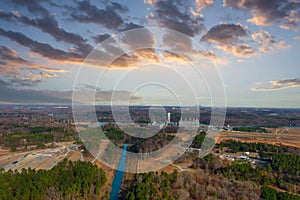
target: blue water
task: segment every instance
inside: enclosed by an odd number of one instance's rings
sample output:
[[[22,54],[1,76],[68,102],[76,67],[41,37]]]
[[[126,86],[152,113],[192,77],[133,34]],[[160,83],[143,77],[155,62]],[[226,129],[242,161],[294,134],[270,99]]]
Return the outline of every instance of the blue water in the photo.
[[[126,165],[126,158],[127,148],[127,144],[125,144],[123,148],[123,149],[120,161],[112,183],[112,189],[110,195],[110,200],[118,200],[118,195],[121,188],[124,172]]]

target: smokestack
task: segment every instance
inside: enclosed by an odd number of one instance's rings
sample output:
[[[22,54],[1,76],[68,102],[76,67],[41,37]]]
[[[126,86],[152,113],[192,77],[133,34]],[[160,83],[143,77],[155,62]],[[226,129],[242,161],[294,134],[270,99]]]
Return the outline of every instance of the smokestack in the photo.
[[[170,123],[171,121],[170,122],[171,118],[171,113],[167,113],[167,122]]]

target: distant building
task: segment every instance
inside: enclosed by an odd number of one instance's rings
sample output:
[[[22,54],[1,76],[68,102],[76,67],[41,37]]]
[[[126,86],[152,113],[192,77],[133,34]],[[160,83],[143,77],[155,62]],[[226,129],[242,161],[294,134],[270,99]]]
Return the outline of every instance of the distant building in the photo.
[[[75,144],[74,144],[70,146],[69,145],[69,149],[79,149],[79,145]]]
[[[199,119],[197,118],[186,118],[182,119],[182,117],[179,122],[179,127],[181,127],[185,129],[186,130],[194,131],[198,130],[200,123],[199,124]]]
[[[249,157],[245,155],[242,155],[238,157],[243,160],[249,159]]]

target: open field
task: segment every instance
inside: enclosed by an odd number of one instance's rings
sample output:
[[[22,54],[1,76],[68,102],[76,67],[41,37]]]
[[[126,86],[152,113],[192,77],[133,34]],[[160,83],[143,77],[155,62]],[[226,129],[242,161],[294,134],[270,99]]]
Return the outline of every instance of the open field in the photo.
[[[217,143],[219,143],[226,140],[234,140],[238,141],[247,142],[265,143],[279,145],[291,146],[295,147],[300,148],[300,129],[292,128],[268,128],[268,133],[249,132],[245,132],[223,131],[219,138],[217,139]]]

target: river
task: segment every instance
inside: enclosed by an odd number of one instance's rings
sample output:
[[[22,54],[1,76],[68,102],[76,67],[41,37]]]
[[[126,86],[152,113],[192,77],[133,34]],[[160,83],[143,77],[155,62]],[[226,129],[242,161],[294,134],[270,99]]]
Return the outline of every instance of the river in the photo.
[[[123,147],[123,149],[120,161],[112,183],[112,187],[110,195],[110,200],[118,200],[119,191],[120,191],[122,183],[124,172],[126,165],[126,157],[127,149],[127,145],[126,143]]]

